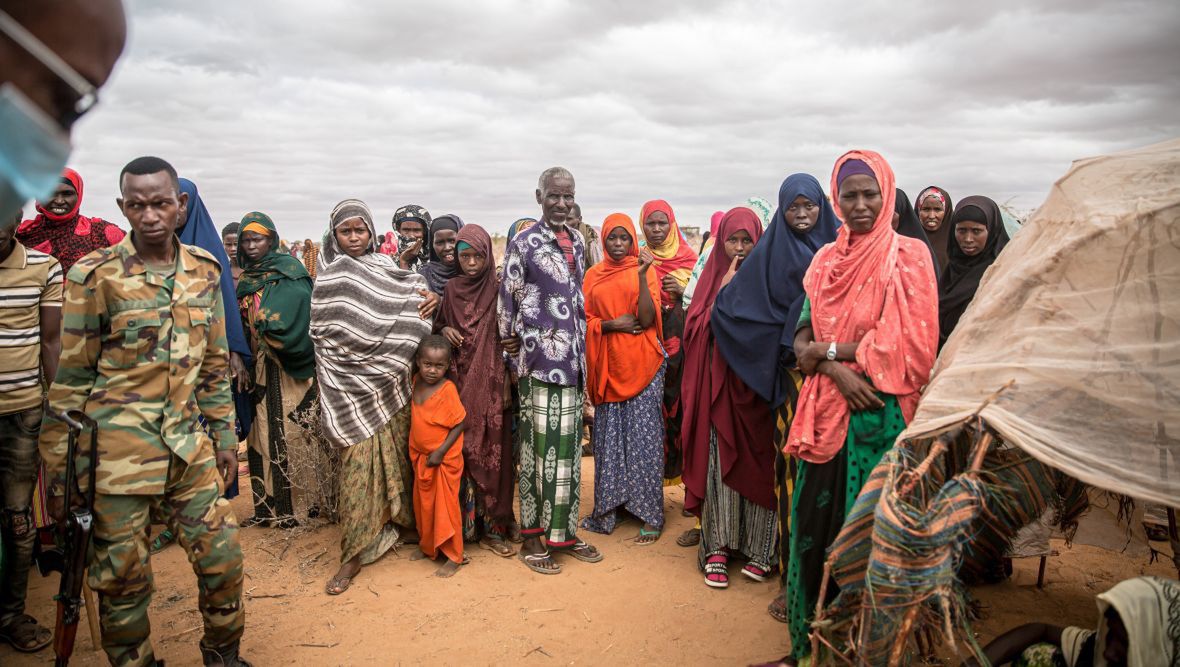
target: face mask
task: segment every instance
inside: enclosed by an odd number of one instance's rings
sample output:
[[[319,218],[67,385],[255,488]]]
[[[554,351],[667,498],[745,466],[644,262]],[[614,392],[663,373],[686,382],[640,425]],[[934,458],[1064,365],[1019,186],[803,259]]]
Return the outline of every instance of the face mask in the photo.
[[[0,135],[0,221],[12,218],[28,201],[48,199],[59,182],[70,153],[70,143],[64,131],[10,82],[0,85],[0,127],[4,128]]]

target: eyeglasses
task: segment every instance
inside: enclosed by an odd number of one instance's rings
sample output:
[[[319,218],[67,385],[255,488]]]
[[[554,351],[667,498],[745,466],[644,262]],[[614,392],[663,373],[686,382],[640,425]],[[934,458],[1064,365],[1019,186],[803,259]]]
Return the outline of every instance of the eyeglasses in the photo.
[[[73,103],[66,105],[58,120],[62,127],[68,129],[78,119],[93,108],[98,102],[98,90],[51,49],[7,13],[0,10],[0,31],[15,42],[40,62],[72,90]]]

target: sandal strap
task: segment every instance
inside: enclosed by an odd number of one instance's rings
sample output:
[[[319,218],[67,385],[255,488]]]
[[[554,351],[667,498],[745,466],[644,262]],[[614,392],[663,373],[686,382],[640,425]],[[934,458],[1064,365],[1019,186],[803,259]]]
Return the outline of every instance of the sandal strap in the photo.
[[[552,559],[550,554],[548,550],[535,554],[522,554],[522,556],[526,561],[535,562],[539,562]]]
[[[724,563],[712,562],[707,562],[704,569],[706,574],[714,574],[728,576],[728,574]]]

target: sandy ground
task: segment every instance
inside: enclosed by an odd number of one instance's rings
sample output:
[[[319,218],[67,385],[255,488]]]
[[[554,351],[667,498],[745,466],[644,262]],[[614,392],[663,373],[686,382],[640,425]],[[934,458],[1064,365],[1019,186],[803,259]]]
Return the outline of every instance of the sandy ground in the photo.
[[[735,567],[729,590],[709,589],[696,569],[696,550],[677,547],[674,539],[692,523],[680,515],[681,489],[669,488],[666,494],[667,528],[654,546],[636,546],[637,522],[623,523],[612,536],[583,535],[606,555],[597,565],[562,557],[563,572],[555,577],[532,574],[517,559],[503,559],[470,544],[471,563],[449,580],[434,578],[435,563],[409,561],[410,547],[391,554],[366,569],[343,596],[327,597],[322,588],[338,564],[338,532],[335,527],[288,531],[249,527],[241,532],[246,561],[247,622],[243,653],[256,665],[473,664],[598,665],[602,664],[737,665],[780,657],[788,648],[787,629],[764,611],[777,590],[777,582],[757,584],[739,575]],[[1017,561],[1015,576],[1005,584],[975,589],[990,615],[975,626],[983,642],[1011,626],[1034,620],[1092,627],[1097,619],[1093,596],[1123,579],[1143,574],[1176,576],[1167,558],[1153,565],[1089,547],[1068,548],[1056,542],[1061,555],[1049,559],[1045,589],[1035,588],[1037,560]],[[199,665],[200,617],[196,610],[196,581],[179,546],[153,556],[156,590],[151,607],[155,652],[171,665]],[[57,578],[32,575],[29,612],[44,622],[52,621]],[[104,654],[94,651],[83,619],[73,662],[79,665],[106,665]],[[53,662],[51,648],[33,656],[22,656],[0,645],[0,665],[29,665]],[[593,505],[590,481],[583,485],[583,514]],[[240,517],[251,514],[246,498],[233,501]],[[592,480],[592,460],[585,458],[583,480]]]

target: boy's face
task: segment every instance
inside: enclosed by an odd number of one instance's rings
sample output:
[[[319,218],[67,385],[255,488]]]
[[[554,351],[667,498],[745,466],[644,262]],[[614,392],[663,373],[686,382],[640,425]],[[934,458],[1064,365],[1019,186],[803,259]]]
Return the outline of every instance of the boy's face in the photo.
[[[238,244],[238,233],[228,233],[223,236],[223,246],[231,262],[235,261]]]
[[[429,384],[436,384],[442,380],[450,364],[450,354],[448,350],[436,348],[425,348],[418,355],[419,374]]]

